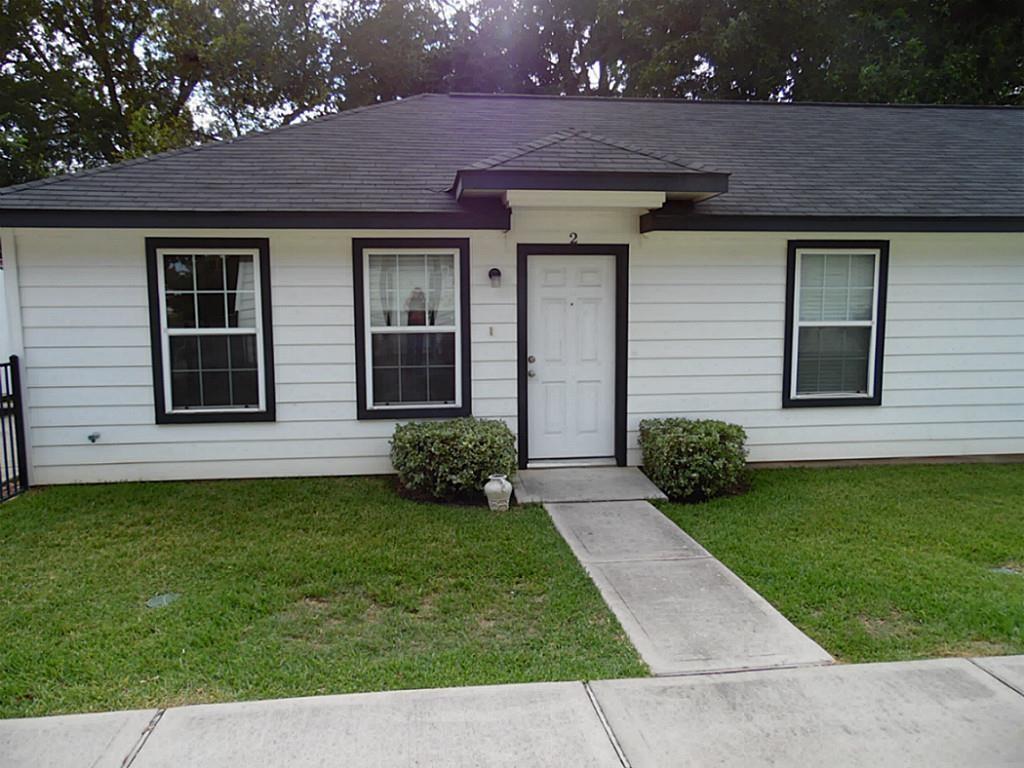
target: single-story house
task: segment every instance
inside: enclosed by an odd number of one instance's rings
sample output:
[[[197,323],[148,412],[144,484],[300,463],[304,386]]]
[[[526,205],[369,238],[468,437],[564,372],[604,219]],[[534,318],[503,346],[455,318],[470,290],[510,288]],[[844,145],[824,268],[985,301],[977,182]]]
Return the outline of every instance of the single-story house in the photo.
[[[1017,109],[812,104],[710,103],[657,100],[433,94],[343,112],[296,125],[0,190],[0,222],[12,347],[22,360],[30,474],[34,483],[379,473],[389,472],[389,438],[399,421],[468,415],[505,420],[518,436],[521,463],[639,463],[638,423],[649,417],[719,418],[745,426],[752,462],[1024,454],[1024,111]]]

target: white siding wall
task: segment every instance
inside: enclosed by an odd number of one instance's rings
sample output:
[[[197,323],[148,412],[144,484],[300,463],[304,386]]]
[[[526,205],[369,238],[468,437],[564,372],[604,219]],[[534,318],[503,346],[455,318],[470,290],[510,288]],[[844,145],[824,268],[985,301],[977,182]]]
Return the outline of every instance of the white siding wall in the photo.
[[[218,231],[26,230],[16,232],[25,349],[27,398],[33,484],[153,479],[372,473],[389,472],[388,443],[395,421],[356,421],[351,238],[396,235],[392,232],[274,231],[270,234],[277,412],[275,423],[155,425],[144,248],[145,236],[254,236],[263,233]],[[475,414],[515,421],[515,260],[508,261],[501,233],[472,233],[472,340]],[[494,265],[512,277],[499,290],[491,287],[486,273]],[[453,232],[409,232],[398,236],[453,236]],[[86,437],[94,430],[102,435],[94,445]]]
[[[787,239],[822,239],[821,233],[656,233],[645,237],[632,266],[630,341],[629,429],[633,431],[644,416],[678,415],[724,419],[742,424],[748,431],[751,461],[1024,453],[1024,239],[1021,235],[896,233],[878,236],[891,242],[882,406],[781,409]],[[875,235],[837,233],[828,239],[871,239]]]
[[[454,236],[454,232],[38,230],[18,229],[15,236],[24,348],[33,483],[213,477],[371,473],[388,471],[388,441],[394,421],[356,421],[351,258],[351,238],[381,236]],[[516,242],[567,242],[572,230],[581,242],[628,243],[631,247],[628,426],[630,463],[637,463],[636,430],[641,418],[672,415],[723,418],[747,427],[753,461],[1007,453],[1024,453],[1024,237],[1010,234],[827,234],[828,238],[885,238],[892,241],[882,407],[781,409],[786,240],[827,236],[819,233],[637,233],[636,211],[515,211],[512,233],[471,232],[473,413],[503,419],[516,428]],[[262,236],[270,236],[278,420],[274,423],[154,425],[143,239],[147,236]],[[504,274],[501,288],[491,288],[486,272],[497,265]],[[96,445],[86,438],[93,431],[102,433]]]
[[[513,235],[523,242],[568,242],[569,232],[577,232],[580,241],[630,244],[630,309],[628,367],[628,461],[638,464],[637,429],[641,419],[662,416],[721,419],[742,424],[748,431],[751,461],[766,461],[1024,453],[1024,234],[981,234],[761,232],[662,232],[639,235],[635,212],[534,211],[515,215]],[[883,390],[883,406],[781,409],[787,241],[791,239],[888,239],[891,247]]]

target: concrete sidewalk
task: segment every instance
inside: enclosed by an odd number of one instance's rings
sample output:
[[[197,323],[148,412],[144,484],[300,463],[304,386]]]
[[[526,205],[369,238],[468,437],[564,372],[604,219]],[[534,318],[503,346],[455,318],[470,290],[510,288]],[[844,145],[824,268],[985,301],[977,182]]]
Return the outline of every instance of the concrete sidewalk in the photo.
[[[645,499],[663,496],[643,473],[634,467],[524,471],[519,481],[531,498],[543,502],[555,525],[589,574],[643,659],[656,676],[831,663],[832,657],[707,551]]]
[[[644,501],[545,504],[556,526],[591,577],[643,659],[656,676],[830,663],[833,658],[771,605],[653,506]]]
[[[663,767],[701,765],[734,767],[827,765],[837,768],[899,766],[1020,766],[1024,738],[1024,656],[821,667],[582,683],[550,683],[377,693],[183,707],[173,709],[0,721],[0,764],[5,768],[237,768],[356,766],[444,766],[452,768],[530,766]]]

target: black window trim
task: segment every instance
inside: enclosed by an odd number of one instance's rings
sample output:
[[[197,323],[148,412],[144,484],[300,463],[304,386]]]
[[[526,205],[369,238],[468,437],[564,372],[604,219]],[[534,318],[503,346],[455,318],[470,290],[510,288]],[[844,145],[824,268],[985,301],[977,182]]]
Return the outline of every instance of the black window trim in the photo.
[[[882,404],[882,388],[889,253],[890,240],[789,240],[787,246],[786,304],[782,404],[783,408],[805,407],[877,406]],[[796,300],[795,292],[797,252],[810,249],[840,250],[853,248],[877,250],[879,254],[877,294],[874,298],[876,305],[875,340],[872,391],[871,396],[793,397],[792,390],[795,362],[792,357],[794,343]]]
[[[145,238],[155,410],[156,424],[263,422],[276,421],[276,407],[274,367],[269,252],[269,238],[227,238],[186,237],[182,238]],[[159,250],[169,248],[194,248],[198,250],[213,250],[224,248],[254,249],[259,255],[261,316],[263,344],[264,409],[173,411],[168,410],[164,392],[164,368],[159,288]]]
[[[442,419],[468,416],[472,414],[470,292],[471,277],[468,238],[352,238],[352,248],[357,416],[358,420]],[[366,377],[366,337],[363,274],[364,252],[368,249],[402,249],[430,248],[458,250],[460,283],[458,290],[460,305],[460,319],[459,328],[462,404],[449,406],[425,406],[402,408],[373,409],[368,405],[371,400]]]

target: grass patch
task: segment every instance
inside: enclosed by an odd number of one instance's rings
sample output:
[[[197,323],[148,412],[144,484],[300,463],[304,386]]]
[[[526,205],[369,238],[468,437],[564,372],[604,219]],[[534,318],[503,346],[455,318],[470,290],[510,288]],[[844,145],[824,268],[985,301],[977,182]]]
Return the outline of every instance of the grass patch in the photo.
[[[850,662],[897,660],[942,656],[1024,654],[1024,577],[1018,570],[1024,559],[1024,466],[971,464],[935,466],[914,465],[827,469],[762,470],[754,473],[752,490],[745,496],[719,499],[700,505],[661,504],[662,510],[837,658]]]
[[[499,516],[482,509],[418,503],[396,497],[390,478],[303,479],[57,487],[32,492],[0,507],[0,627],[0,716],[6,717],[357,691],[643,675],[647,671],[594,587],[540,507],[524,507]],[[145,608],[145,601],[160,593],[180,593],[180,599],[162,608]]]

